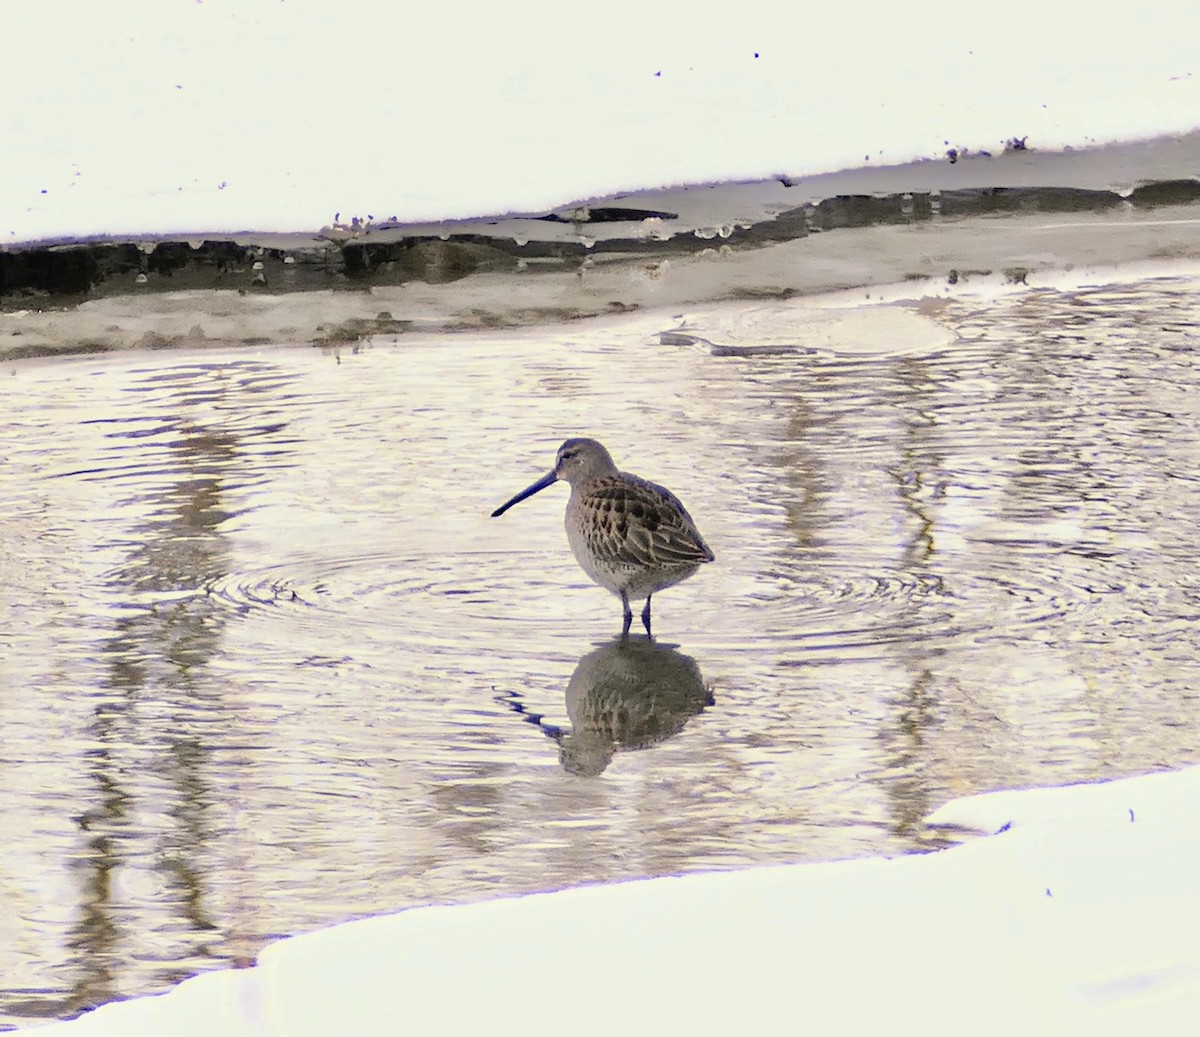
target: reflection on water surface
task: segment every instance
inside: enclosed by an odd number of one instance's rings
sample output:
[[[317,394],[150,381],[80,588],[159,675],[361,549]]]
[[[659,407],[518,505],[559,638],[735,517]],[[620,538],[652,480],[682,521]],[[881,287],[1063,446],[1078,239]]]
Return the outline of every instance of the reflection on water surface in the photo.
[[[543,715],[527,711],[518,692],[512,691],[498,697],[522,717],[540,728],[560,746],[560,762],[571,773],[594,776],[604,771],[618,749],[645,749],[679,732],[689,718],[713,703],[711,692],[705,684],[695,660],[675,650],[672,646],[636,636],[620,637],[598,647],[579,660],[566,688],[567,729],[544,723]]]
[[[0,1020],[70,1013],[107,998],[159,988],[191,971],[249,959],[271,937],[405,905],[692,869],[908,851],[936,844],[921,819],[948,796],[997,786],[1101,777],[1194,761],[1198,744],[1195,533],[1198,464],[1197,285],[1184,279],[950,302],[938,317],[960,336],[954,347],[890,356],[724,356],[656,343],[669,318],[641,316],[534,332],[393,340],[336,360],[307,350],[142,354],[15,364],[3,374],[0,445],[0,808],[5,836],[0,856]],[[597,435],[624,466],[679,492],[720,560],[654,600],[659,644],[613,642],[618,607],[578,571],[560,527],[566,491],[547,490],[498,530],[489,510],[571,434]]]

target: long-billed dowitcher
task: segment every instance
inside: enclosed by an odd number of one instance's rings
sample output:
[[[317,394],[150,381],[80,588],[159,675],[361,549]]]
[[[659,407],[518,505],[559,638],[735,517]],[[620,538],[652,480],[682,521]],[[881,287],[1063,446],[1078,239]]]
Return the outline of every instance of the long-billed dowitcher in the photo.
[[[569,543],[580,566],[594,582],[620,596],[623,608],[623,637],[627,637],[632,619],[630,599],[646,598],[641,618],[649,637],[651,633],[651,595],[691,576],[702,563],[714,561],[714,554],[706,544],[681,501],[666,488],[634,475],[619,471],[605,447],[594,439],[572,438],[560,446],[554,469],[495,510],[491,517],[499,517],[512,506],[562,479],[571,485],[571,494],[566,506],[565,525]]]

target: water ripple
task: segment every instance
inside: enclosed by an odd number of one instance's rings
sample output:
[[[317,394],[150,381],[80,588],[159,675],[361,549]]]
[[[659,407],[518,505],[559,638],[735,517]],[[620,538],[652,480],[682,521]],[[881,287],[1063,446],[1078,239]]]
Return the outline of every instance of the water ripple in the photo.
[[[819,352],[737,356],[659,343],[665,315],[635,315],[552,330],[384,340],[341,360],[308,350],[92,357],[14,365],[0,413],[0,614],[7,881],[19,903],[12,938],[0,944],[0,971],[56,1015],[116,995],[162,988],[173,960],[197,966],[251,959],[265,936],[415,903],[695,869],[913,850],[932,845],[921,818],[949,796],[996,786],[1096,778],[1195,760],[1200,734],[1195,528],[1200,392],[1194,360],[1200,285],[1183,280],[936,301],[930,347],[848,355],[835,318],[805,315],[803,329],[824,328]],[[566,489],[558,486],[494,521],[490,510],[547,469],[561,440],[578,433],[603,439],[623,466],[675,489],[712,545],[718,561],[654,599],[656,650],[616,645],[621,606],[578,571],[561,528]],[[756,306],[744,326],[749,343],[770,324],[798,341],[793,311]],[[869,317],[886,344],[895,308],[880,307]],[[738,334],[739,308],[725,308],[726,329]],[[0,998],[0,1026],[18,1010]]]

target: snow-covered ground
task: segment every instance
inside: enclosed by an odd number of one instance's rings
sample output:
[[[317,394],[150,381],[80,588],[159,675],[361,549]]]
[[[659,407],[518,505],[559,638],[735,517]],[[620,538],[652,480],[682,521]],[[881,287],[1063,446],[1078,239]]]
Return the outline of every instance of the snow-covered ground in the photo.
[[[0,122],[0,247],[54,237],[199,231],[304,231],[354,215],[430,221],[545,209],[636,188],[785,175],[788,179],[1022,144],[1043,153],[1188,132],[1200,126],[1200,5],[1180,0],[1120,12],[1050,1],[947,10],[944,5],[782,6],[755,0],[731,9],[616,2],[588,9],[541,2],[463,9],[306,0],[269,4],[190,0],[125,0],[124,4],[8,5],[0,27],[0,85],[7,100]],[[488,1032],[767,1033],[795,1027],[821,1032],[1109,1034],[1195,1032],[1200,1009],[1200,768],[1099,785],[987,795],[946,804],[932,820],[993,834],[935,854],[652,880],[367,919],[268,946],[253,969],[204,974],[161,996],[111,1005],[45,1032],[85,1035],[379,1034]]]
[[[161,996],[114,1004],[43,1032],[69,1037],[165,1035],[381,1036],[402,1033],[774,1033],[778,1032],[1068,1035],[1191,1034],[1200,1015],[1200,844],[1200,767],[1100,784],[990,794],[953,801],[935,813],[933,822],[994,833],[929,855],[694,875],[578,889],[464,906],[424,908],[345,924],[269,946],[252,969],[204,974]]]
[[[106,5],[69,0],[50,4],[7,4],[0,24],[0,166],[0,245],[69,235],[308,230],[354,216],[410,222],[552,208],[577,199],[674,184],[812,174],[945,156],[949,149],[1000,152],[1011,139],[1043,152],[1184,132],[1200,125],[1200,4],[1170,0],[1120,12],[1061,0],[1015,0],[998,8],[934,4],[789,4],[749,0],[736,8],[616,1],[592,7],[528,0],[496,5],[400,5],[371,0],[259,2],[220,0],[129,0]]]

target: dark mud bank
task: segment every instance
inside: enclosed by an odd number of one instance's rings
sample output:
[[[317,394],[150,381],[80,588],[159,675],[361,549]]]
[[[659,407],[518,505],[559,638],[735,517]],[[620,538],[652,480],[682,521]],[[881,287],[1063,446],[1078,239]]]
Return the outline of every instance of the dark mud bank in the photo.
[[[334,346],[381,334],[517,326],[641,309],[734,299],[788,297],[910,281],[916,296],[971,277],[1021,281],[1038,272],[1139,261],[1200,259],[1200,134],[1173,143],[1170,161],[1148,162],[1147,171],[1196,174],[1143,180],[1125,191],[1095,186],[1113,178],[1112,169],[1063,165],[1071,156],[1053,155],[1032,164],[1028,153],[1001,159],[918,164],[887,176],[861,171],[799,183],[779,179],[640,193],[540,214],[431,224],[404,224],[352,216],[308,234],[246,233],[43,242],[0,249],[0,357],[12,358],[127,348],[292,342]],[[922,189],[879,191],[890,182]],[[1049,184],[1025,184],[1041,171]],[[989,173],[1004,184],[986,187]],[[1071,175],[1083,186],[1063,186]]]

